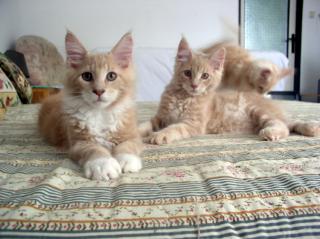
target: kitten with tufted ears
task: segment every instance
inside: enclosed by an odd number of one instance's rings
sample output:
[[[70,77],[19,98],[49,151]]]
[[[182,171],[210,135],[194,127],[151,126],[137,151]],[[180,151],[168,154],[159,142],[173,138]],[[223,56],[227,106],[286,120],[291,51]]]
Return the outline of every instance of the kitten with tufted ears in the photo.
[[[229,88],[240,91],[254,91],[260,94],[265,94],[272,90],[273,87],[282,79],[288,76],[293,75],[294,70],[290,68],[280,68],[275,64],[269,61],[260,59],[253,59],[247,50],[239,46],[226,42],[220,42],[201,50],[204,54],[209,54],[213,52],[222,47],[226,49],[226,57],[224,67],[224,71],[221,82],[220,87],[222,89]]]
[[[142,143],[138,132],[134,100],[135,82],[135,76],[132,61],[132,55],[133,41],[130,33],[125,34],[110,52],[93,54],[87,51],[74,34],[68,31],[65,38],[65,44],[67,56],[67,74],[63,91],[56,95],[48,97],[43,103],[40,109],[38,123],[40,132],[50,144],[67,150],[71,159],[84,167],[85,177],[100,180],[107,180],[119,177],[122,172],[138,172],[142,167],[142,162],[139,156],[142,150]]]
[[[320,124],[315,122],[308,123],[300,122],[292,122],[286,118],[284,112],[278,107],[277,103],[266,98],[254,91],[221,90],[217,90],[222,78],[226,52],[225,48],[220,48],[208,54],[191,50],[186,40],[182,38],[179,45],[177,53],[174,71],[174,75],[171,81],[166,87],[161,97],[161,101],[156,114],[151,120],[140,125],[139,129],[142,136],[145,137],[144,141],[153,144],[168,144],[174,141],[199,135],[208,134],[213,134],[233,132],[258,133],[263,139],[272,141],[287,137],[291,131],[310,136],[316,136],[320,135]]]

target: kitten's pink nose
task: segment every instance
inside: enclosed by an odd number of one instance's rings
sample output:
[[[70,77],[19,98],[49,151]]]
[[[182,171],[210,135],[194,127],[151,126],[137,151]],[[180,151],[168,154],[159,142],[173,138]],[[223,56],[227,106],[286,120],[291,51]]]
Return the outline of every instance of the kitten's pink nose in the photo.
[[[98,96],[100,97],[105,91],[106,90],[98,90],[94,89],[93,92],[94,93]]]
[[[199,86],[195,84],[191,84],[191,86],[194,90],[195,89]]]

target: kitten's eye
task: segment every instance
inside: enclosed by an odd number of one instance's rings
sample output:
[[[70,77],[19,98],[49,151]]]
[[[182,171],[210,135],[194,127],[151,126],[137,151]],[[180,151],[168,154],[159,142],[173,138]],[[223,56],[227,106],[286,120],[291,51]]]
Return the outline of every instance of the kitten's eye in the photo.
[[[108,81],[112,81],[116,80],[117,76],[118,75],[114,72],[109,72],[106,77],[106,78]]]
[[[184,73],[185,76],[189,78],[191,78],[192,74],[191,70],[185,70]]]
[[[209,74],[207,73],[203,73],[201,77],[203,79],[208,79],[209,78]]]
[[[90,72],[83,72],[81,76],[84,81],[88,81],[89,82],[93,80],[93,74]]]

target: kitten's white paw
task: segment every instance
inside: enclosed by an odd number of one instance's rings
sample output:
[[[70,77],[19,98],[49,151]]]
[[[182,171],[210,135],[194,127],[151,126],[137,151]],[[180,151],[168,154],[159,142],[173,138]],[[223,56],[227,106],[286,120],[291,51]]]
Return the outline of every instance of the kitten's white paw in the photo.
[[[96,180],[108,180],[116,178],[121,174],[121,169],[120,165],[116,159],[112,157],[99,157],[101,158],[96,158],[88,160],[85,164],[84,167],[85,178],[90,178]]]
[[[286,137],[289,135],[289,131],[288,128],[277,126],[271,126],[264,128],[260,130],[259,135],[263,138],[269,141],[275,141]]]
[[[120,154],[116,156],[116,157],[119,162],[123,172],[137,172],[141,170],[142,166],[142,162],[141,158],[133,154]]]

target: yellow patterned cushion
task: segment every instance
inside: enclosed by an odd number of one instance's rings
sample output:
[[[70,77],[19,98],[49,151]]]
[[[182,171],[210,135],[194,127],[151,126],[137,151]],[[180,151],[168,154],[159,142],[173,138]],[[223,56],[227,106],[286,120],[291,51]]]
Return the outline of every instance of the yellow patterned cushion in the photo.
[[[4,72],[3,72],[0,67],[0,108],[6,108],[11,106],[15,106],[20,104],[20,100],[16,91],[13,85]]]
[[[18,66],[17,66],[4,55],[4,54],[0,53],[0,67],[9,79],[13,85],[17,92],[19,97],[20,98],[22,103],[31,103],[32,97],[32,89],[29,83],[22,72],[19,68]]]

